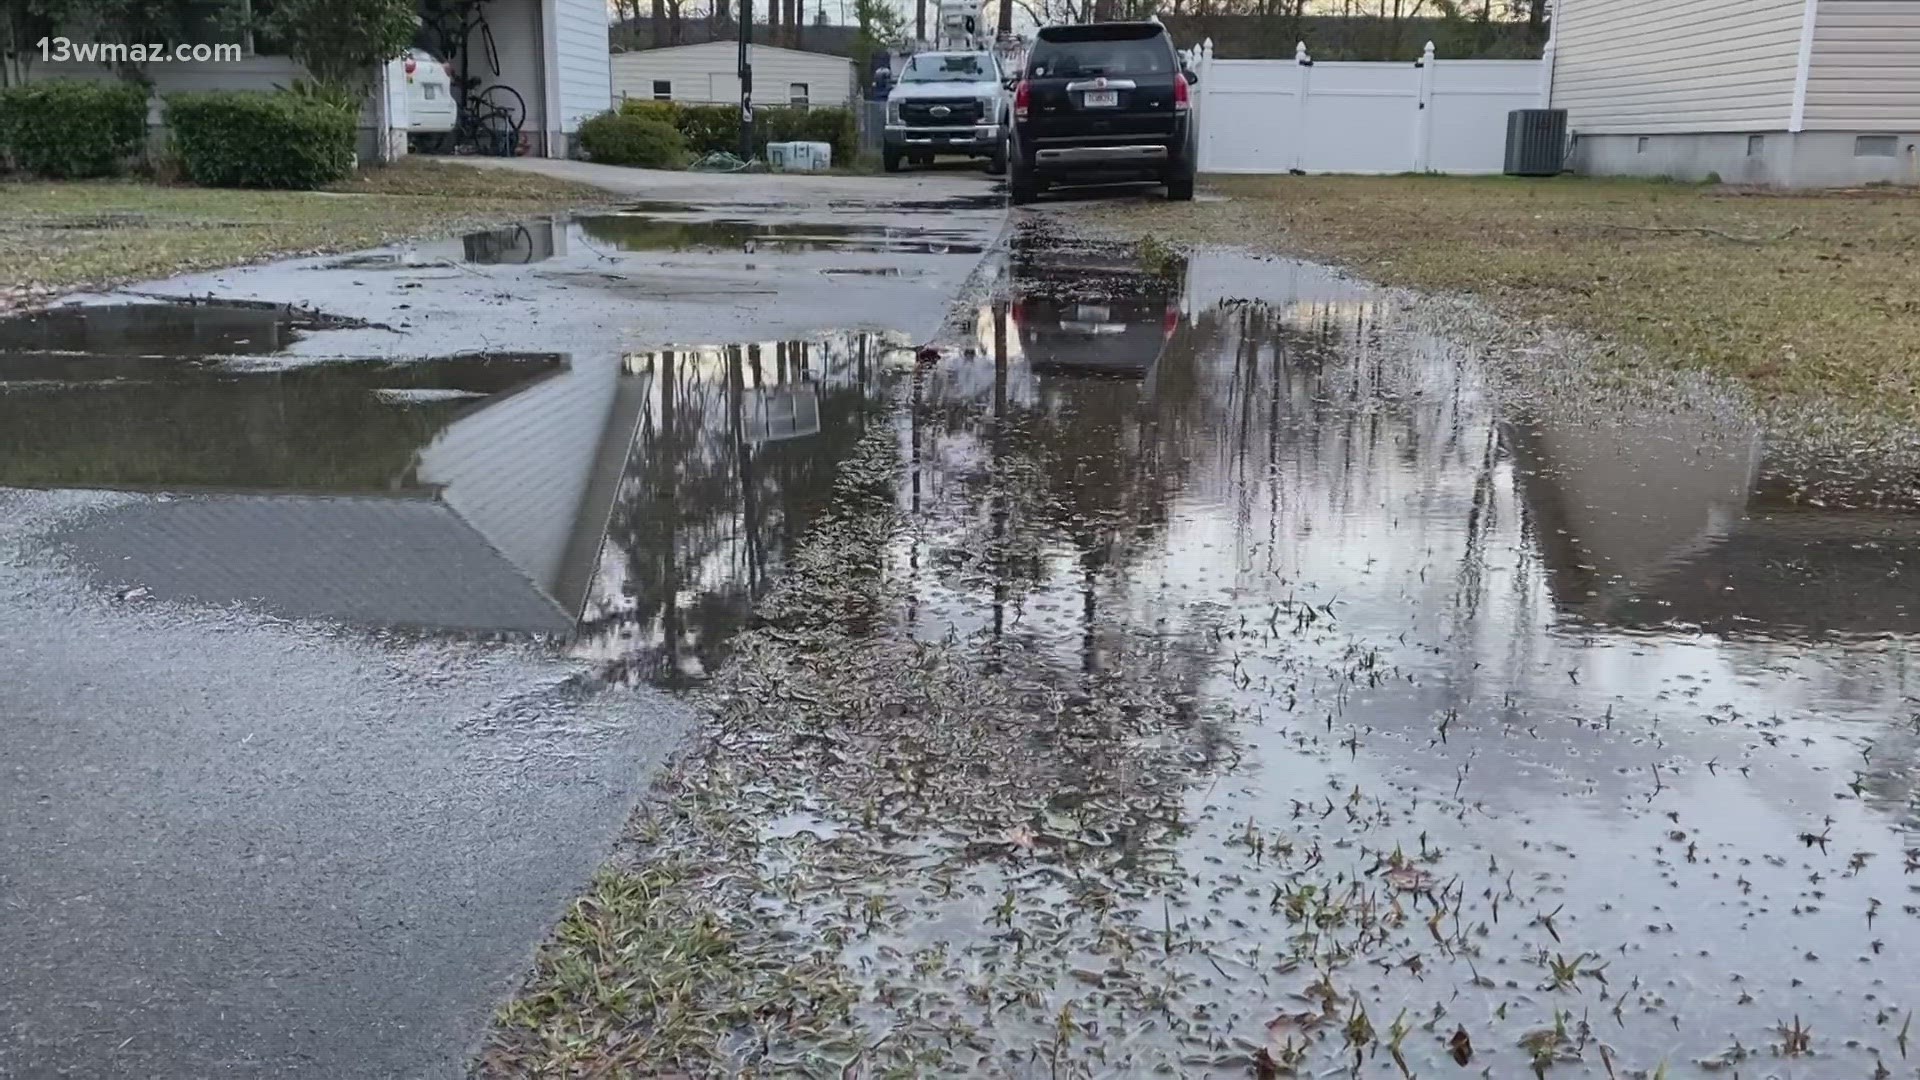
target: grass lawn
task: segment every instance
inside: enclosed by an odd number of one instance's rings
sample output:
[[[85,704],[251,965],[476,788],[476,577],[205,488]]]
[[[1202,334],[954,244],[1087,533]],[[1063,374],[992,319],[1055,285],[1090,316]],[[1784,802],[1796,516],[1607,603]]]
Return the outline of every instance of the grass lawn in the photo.
[[[448,233],[542,211],[611,201],[612,196],[600,189],[530,174],[416,160],[364,173],[321,192],[240,191],[122,181],[72,182],[0,182],[0,309],[36,293],[144,279],[240,263],[275,255],[366,248],[410,237]]]
[[[1097,206],[1088,210],[1104,225],[1173,242],[1214,242],[1262,248],[1349,265],[1374,280],[1423,289],[1477,293],[1519,317],[1545,317],[1639,345],[1657,362],[1704,368],[1745,382],[1762,402],[1797,404],[1823,398],[1847,412],[1910,423],[1920,422],[1920,193],[1888,189],[1794,196],[1627,180],[1405,177],[1220,177],[1210,185],[1231,198],[1223,202]]]

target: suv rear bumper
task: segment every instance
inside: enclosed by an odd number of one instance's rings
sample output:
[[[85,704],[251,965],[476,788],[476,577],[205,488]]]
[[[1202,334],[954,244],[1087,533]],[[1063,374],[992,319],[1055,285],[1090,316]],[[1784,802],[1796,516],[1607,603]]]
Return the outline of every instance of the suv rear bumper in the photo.
[[[1174,157],[1165,143],[1111,145],[1038,149],[1034,155],[1034,165],[1041,169],[1084,167],[1099,168],[1164,165]]]
[[[1081,138],[1069,137],[1036,138],[1020,124],[1014,127],[1013,162],[1020,168],[1041,176],[1067,177],[1079,173],[1156,175],[1188,167],[1192,152],[1189,121],[1182,119],[1170,134],[1143,134],[1136,136],[1097,135]]]

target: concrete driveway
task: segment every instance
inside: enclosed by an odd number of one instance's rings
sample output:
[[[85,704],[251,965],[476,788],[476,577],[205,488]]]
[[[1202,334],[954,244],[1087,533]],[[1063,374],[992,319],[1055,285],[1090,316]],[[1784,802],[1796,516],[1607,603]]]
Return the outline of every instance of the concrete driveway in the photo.
[[[928,338],[997,241],[1004,215],[985,180],[964,173],[909,179],[665,176],[567,163],[502,163],[574,175],[649,200],[628,214],[547,218],[457,240],[194,275],[97,298],[30,328],[42,346],[14,345],[0,327],[0,401],[25,402],[0,484],[0,953],[0,1076],[452,1077],[463,1073],[488,1015],[520,979],[535,946],[602,859],[648,780],[689,724],[666,686],[700,678],[811,512],[835,447],[814,434],[821,417],[858,416],[882,387],[882,354]],[[214,307],[148,309],[155,297],[211,297]]]

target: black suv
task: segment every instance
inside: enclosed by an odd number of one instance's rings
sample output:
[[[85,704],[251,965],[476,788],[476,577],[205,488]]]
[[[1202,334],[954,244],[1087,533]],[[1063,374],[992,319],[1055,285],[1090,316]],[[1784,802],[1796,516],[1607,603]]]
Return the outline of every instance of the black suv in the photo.
[[[1194,74],[1183,67],[1165,28],[1157,23],[1112,22],[1045,27],[1038,32],[1015,93],[1009,183],[1015,204],[1032,202],[1048,185],[1146,179],[1164,182],[1170,200],[1192,199],[1197,153],[1197,125],[1191,106]]]

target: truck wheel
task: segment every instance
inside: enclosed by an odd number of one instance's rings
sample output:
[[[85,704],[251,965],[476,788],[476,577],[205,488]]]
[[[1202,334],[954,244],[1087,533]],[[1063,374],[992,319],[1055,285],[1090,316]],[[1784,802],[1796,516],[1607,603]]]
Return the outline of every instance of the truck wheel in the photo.
[[[1165,182],[1168,201],[1191,201],[1194,196],[1195,173],[1189,168],[1180,168],[1168,175]]]
[[[1008,147],[1006,141],[1002,140],[996,146],[987,163],[986,170],[987,174],[997,176],[1003,175],[1007,172],[1008,164]]]
[[[1015,166],[1010,171],[1008,184],[1011,201],[1015,206],[1031,204],[1039,198],[1039,183],[1030,171],[1026,171]]]
[[[883,170],[888,173],[899,173],[902,168],[902,154],[898,151],[887,147],[883,152]]]

